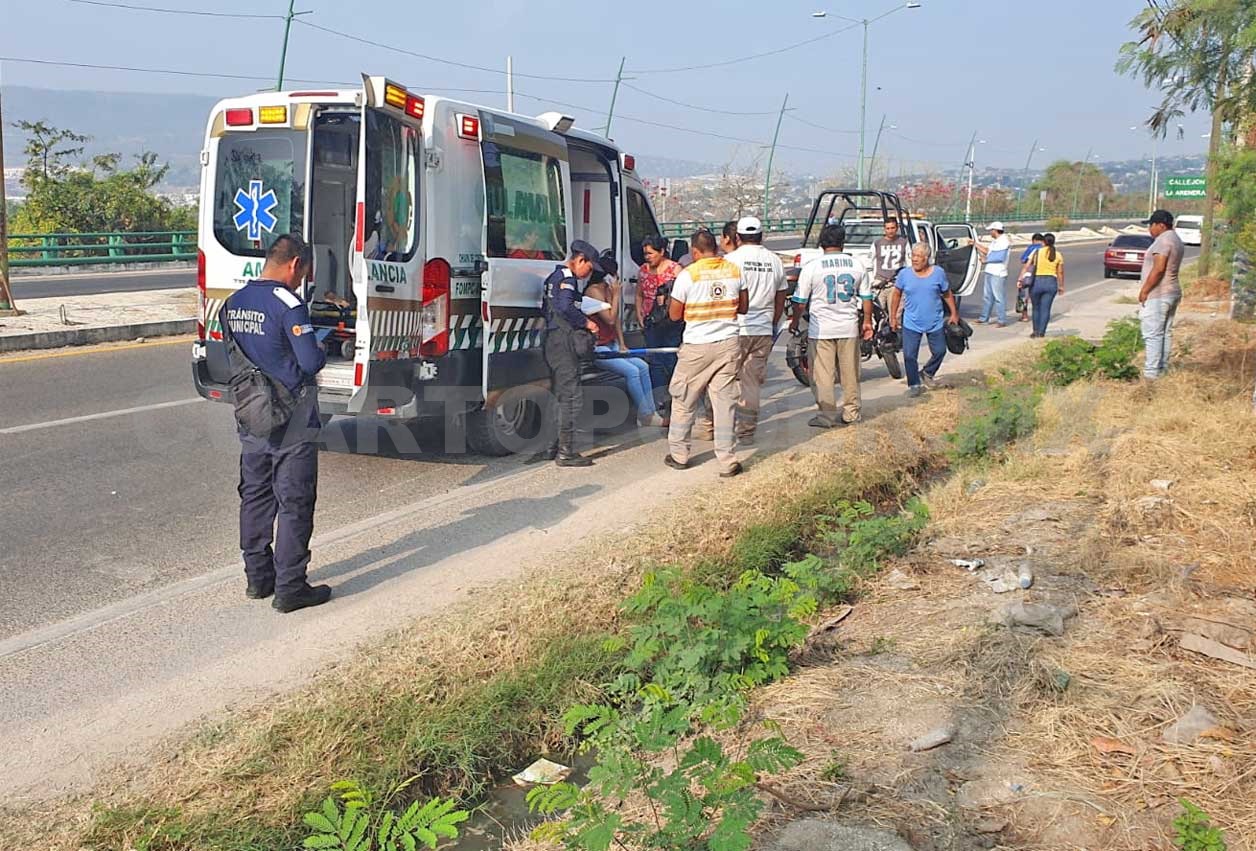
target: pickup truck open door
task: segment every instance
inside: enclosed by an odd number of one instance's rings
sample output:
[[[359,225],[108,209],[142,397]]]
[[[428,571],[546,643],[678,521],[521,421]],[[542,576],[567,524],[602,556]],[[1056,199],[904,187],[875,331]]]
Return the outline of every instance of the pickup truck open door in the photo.
[[[977,236],[976,228],[971,223],[940,223],[933,226],[935,241],[935,263],[942,267],[948,278],[952,293],[958,298],[966,297],[975,292],[980,274],[981,262],[975,247]]]

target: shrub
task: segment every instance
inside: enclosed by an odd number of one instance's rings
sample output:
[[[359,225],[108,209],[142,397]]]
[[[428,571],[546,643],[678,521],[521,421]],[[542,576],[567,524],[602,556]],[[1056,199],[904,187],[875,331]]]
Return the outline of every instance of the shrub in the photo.
[[[1048,218],[1045,224],[1046,231],[1055,232],[1063,230],[1069,226],[1070,221],[1066,216],[1056,214]]]
[[[1222,832],[1211,825],[1210,818],[1205,811],[1185,799],[1179,799],[1184,811],[1172,822],[1176,832],[1174,842],[1175,846],[1183,851],[1226,851],[1227,845]]]
[[[956,430],[946,435],[954,456],[959,459],[981,459],[997,451],[1008,443],[1032,432],[1036,425],[1037,409],[1042,393],[1038,386],[1000,387],[989,390],[978,401],[979,411],[963,419]]]
[[[1133,359],[1143,346],[1139,324],[1131,317],[1110,323],[1100,344],[1095,345],[1078,337],[1072,336],[1050,341],[1044,346],[1040,357],[1039,368],[1052,383],[1063,386],[1083,379],[1100,376],[1116,380],[1132,380],[1140,374]]]

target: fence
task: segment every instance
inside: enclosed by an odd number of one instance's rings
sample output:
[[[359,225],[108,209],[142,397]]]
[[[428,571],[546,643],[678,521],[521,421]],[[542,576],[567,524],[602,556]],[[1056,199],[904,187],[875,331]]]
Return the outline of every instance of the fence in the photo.
[[[991,220],[998,219],[1006,223],[1038,223],[1057,217],[1073,222],[1100,222],[1141,220],[1146,218],[1146,211],[1125,211],[1107,212],[1101,215],[1095,213],[1073,214],[1066,212],[1048,212],[1044,215],[1037,213],[1007,214],[989,216]],[[719,234],[726,222],[721,221],[691,221],[661,223],[660,228],[664,236],[688,238],[697,228],[705,228]],[[808,218],[766,219],[762,221],[765,232],[800,233],[806,228]],[[964,214],[960,210],[942,213],[928,218],[933,221],[960,220]]]
[[[196,235],[194,231],[167,231],[160,232],[110,233],[11,234],[9,238],[10,266],[15,267],[51,267],[81,265],[165,262],[196,259]]]

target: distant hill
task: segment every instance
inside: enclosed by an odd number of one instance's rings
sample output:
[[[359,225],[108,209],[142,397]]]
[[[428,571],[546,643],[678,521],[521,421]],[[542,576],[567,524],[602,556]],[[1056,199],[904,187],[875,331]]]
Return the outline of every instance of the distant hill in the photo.
[[[12,124],[18,120],[44,121],[91,137],[86,153],[119,152],[127,159],[146,150],[156,151],[172,167],[167,183],[179,187],[194,186],[199,182],[199,151],[209,111],[217,99],[209,96],[38,89],[7,85],[4,90],[4,116],[6,120],[4,150],[6,167],[24,165],[22,150],[26,138]]]

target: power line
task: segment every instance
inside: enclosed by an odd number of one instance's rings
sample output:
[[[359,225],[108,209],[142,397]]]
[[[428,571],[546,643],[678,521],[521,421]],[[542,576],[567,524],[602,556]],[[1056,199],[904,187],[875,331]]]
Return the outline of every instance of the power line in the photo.
[[[148,12],[219,18],[284,20],[285,16],[281,15],[246,13],[238,13],[177,9],[112,2],[103,2],[103,0],[70,0],[70,2],[85,5]]]
[[[862,25],[861,23],[855,23],[808,39],[775,49],[742,57],[710,63],[666,68],[644,69],[630,69],[631,73],[642,75],[675,73],[721,67],[736,64],[783,53],[827,39],[843,33]]]
[[[258,76],[213,72],[200,72],[175,69],[165,69],[47,60],[8,56],[0,56],[0,61],[50,66],[78,68],[97,70],[107,70],[204,78],[233,79],[252,81],[264,80],[273,81],[273,75]],[[348,86],[354,86],[358,84],[337,81],[302,79],[294,79],[291,81],[311,84]]]
[[[716,114],[747,117],[777,115],[777,110],[763,111],[731,111],[691,104],[653,93],[623,81],[623,86],[646,96],[681,107],[698,111]]]
[[[476,65],[425,54],[336,30],[302,19],[294,19],[294,23],[352,41],[424,60],[466,69],[504,75],[504,69]],[[514,72],[513,77],[560,82],[589,83],[615,83],[615,78],[574,78]]]
[[[840,130],[824,126],[801,118],[793,113],[787,113],[787,117],[796,121],[809,127],[827,132],[834,133],[856,135],[860,134],[858,130]]]

